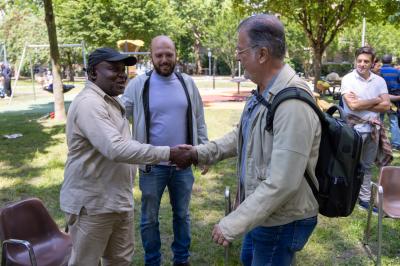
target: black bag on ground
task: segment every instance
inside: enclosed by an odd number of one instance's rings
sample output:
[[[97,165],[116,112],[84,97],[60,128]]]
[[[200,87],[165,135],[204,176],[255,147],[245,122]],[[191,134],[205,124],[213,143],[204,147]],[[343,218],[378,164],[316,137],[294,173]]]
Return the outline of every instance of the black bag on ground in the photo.
[[[319,190],[312,181],[307,171],[305,173],[305,177],[313,192],[319,204],[319,213],[328,217],[345,217],[351,214],[357,201],[360,189],[363,179],[363,174],[360,162],[360,158],[363,140],[360,134],[345,122],[342,108],[333,104],[325,113],[320,110],[312,96],[304,90],[296,87],[289,87],[279,92],[275,97],[272,103],[268,103],[261,95],[254,91],[258,101],[268,108],[266,131],[272,132],[274,115],[277,108],[284,100],[295,99],[301,100],[309,104],[317,114],[321,122],[321,128],[322,130],[318,161],[316,166],[315,173],[319,183]],[[339,117],[332,116],[337,110],[339,113]]]

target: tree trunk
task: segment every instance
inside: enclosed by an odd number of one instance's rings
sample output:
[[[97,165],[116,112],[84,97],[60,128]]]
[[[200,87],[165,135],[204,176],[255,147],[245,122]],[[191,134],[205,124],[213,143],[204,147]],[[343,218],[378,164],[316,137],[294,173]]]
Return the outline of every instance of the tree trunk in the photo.
[[[196,38],[195,40],[194,47],[195,64],[196,66],[196,74],[202,74],[202,68],[200,56],[200,40]]]
[[[67,70],[68,78],[70,82],[74,82],[74,73],[72,61],[71,54],[71,52],[69,51],[66,52],[67,58]]]
[[[320,78],[321,74],[322,57],[323,51],[323,50],[318,48],[314,48],[313,59],[314,81],[314,91],[317,92],[318,92],[317,87],[317,83]]]
[[[56,31],[56,27],[52,4],[52,0],[44,0],[45,18],[48,33],[50,49],[50,54],[52,66],[53,84],[54,106],[55,120],[60,121],[65,121],[66,116],[64,102],[64,98],[62,84],[61,73],[59,61],[59,54],[57,36]]]

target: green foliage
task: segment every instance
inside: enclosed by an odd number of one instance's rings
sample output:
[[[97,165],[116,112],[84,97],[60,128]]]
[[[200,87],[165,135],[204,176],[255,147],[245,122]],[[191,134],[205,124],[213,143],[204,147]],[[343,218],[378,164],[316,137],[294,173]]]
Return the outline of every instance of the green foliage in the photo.
[[[170,3],[175,15],[180,21],[178,25],[180,30],[176,37],[176,43],[181,60],[185,62],[194,60],[196,64],[196,69],[198,72],[201,68],[201,49],[207,37],[208,31],[208,26],[214,23],[216,14],[220,11],[220,1],[214,0],[171,0]]]
[[[116,41],[124,39],[140,39],[144,41],[147,48],[152,37],[161,34],[169,34],[175,32],[174,24],[175,20],[167,0],[156,1],[142,0],[135,1],[127,0],[93,1],[79,0],[56,1],[56,8],[57,22],[59,29],[60,40],[68,40],[74,42],[81,42],[82,40],[91,48],[102,46],[116,47]]]
[[[337,35],[344,27],[353,25],[360,17],[365,16],[380,21],[384,20],[386,15],[394,9],[385,9],[385,8],[399,2],[396,0],[374,1],[352,0],[336,0],[324,1],[302,0],[278,1],[256,0],[234,0],[238,5],[240,10],[247,10],[251,12],[264,12],[268,10],[273,13],[278,14],[292,22],[301,26],[307,38],[309,45],[313,49],[314,73],[317,81],[319,78],[321,67],[322,56],[327,47],[332,43]]]
[[[243,17],[234,9],[231,0],[225,0],[222,4],[221,9],[219,13],[215,18],[214,23],[210,24],[207,30],[207,34],[204,41],[205,46],[210,47],[212,51],[214,56],[223,61],[229,67],[231,72],[231,76],[235,76],[236,64],[235,54],[236,42],[236,30],[238,25],[240,21]]]
[[[322,75],[326,75],[332,72],[335,72],[339,74],[339,76],[343,76],[348,73],[349,73],[350,70],[353,69],[353,64],[351,63],[330,63],[328,64],[323,64],[321,69],[321,73]]]
[[[400,58],[400,30],[398,24],[377,24],[367,23],[366,34],[366,42],[370,45],[375,48],[378,56],[381,56],[386,53],[390,53]]]
[[[9,4],[3,9],[5,14],[2,21],[0,19],[0,39],[6,44],[8,61],[13,65],[19,63],[25,43],[36,44],[44,44],[48,43],[48,39],[45,22],[44,21],[44,14],[43,9],[37,9],[36,5],[29,5],[27,1],[17,1],[13,4]],[[36,62],[43,63],[49,60],[49,52],[45,50],[38,50],[36,53],[32,54],[32,62]],[[21,3],[20,5],[16,3]]]
[[[380,57],[384,54],[389,53],[400,58],[400,31],[397,25],[386,23],[378,23],[372,19],[367,19],[365,40],[367,45],[372,46],[375,50],[378,57]],[[362,24],[360,20],[359,24],[352,27],[345,28],[342,33],[340,33],[334,46],[330,46],[327,53],[333,55],[336,54],[341,54],[343,57],[343,61],[353,62],[355,50],[361,46],[361,40]]]

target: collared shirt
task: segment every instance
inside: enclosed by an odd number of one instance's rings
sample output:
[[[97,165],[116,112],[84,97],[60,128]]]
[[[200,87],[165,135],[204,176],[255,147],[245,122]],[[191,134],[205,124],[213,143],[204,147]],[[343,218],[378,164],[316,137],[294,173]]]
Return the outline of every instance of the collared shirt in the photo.
[[[252,94],[251,98],[247,102],[244,109],[241,128],[242,128],[243,143],[241,153],[241,169],[240,181],[243,186],[246,174],[245,164],[246,156],[246,148],[249,134],[251,134],[250,129],[256,113],[260,103],[257,100],[255,95]],[[268,84],[262,94],[263,98],[267,98],[268,93],[274,82],[279,73],[272,78],[272,80]]]
[[[73,101],[68,111],[66,130],[68,149],[68,157],[65,167],[64,180],[60,194],[60,204],[63,211],[74,214],[78,214],[84,206],[89,215],[104,213],[129,211],[133,210],[133,198],[132,191],[135,168],[132,164],[151,164],[169,160],[169,147],[155,147],[148,144],[142,144],[131,139],[128,120],[126,119],[125,110],[118,97],[111,97],[92,82],[87,81],[85,87]]]
[[[365,79],[361,76],[360,76],[356,70],[354,70],[343,77],[341,84],[341,91],[342,95],[351,92],[355,93],[360,100],[366,100],[375,98],[388,93],[387,86],[385,80],[381,77],[371,72],[369,78]],[[369,120],[378,118],[380,113],[366,110],[360,111],[353,111],[350,109],[345,101],[343,101],[344,109],[345,114],[352,114],[357,116],[365,120]],[[371,126],[368,124],[358,124],[353,127],[359,132],[364,133],[371,132]]]

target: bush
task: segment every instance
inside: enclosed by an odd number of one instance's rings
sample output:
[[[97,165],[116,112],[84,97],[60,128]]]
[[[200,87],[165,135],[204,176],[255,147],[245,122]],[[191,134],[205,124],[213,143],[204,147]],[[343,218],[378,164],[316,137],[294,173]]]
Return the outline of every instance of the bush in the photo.
[[[341,77],[348,73],[353,69],[353,65],[352,64],[347,62],[342,62],[344,63],[326,63],[322,65],[321,71],[321,75],[324,76],[332,72],[334,72],[338,73]]]

